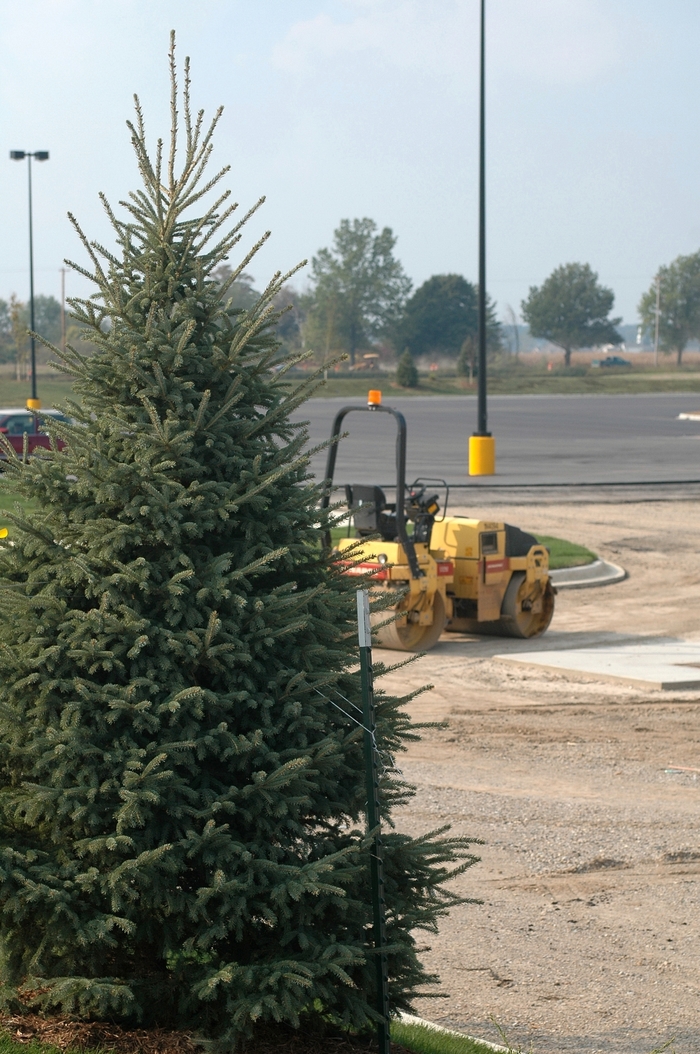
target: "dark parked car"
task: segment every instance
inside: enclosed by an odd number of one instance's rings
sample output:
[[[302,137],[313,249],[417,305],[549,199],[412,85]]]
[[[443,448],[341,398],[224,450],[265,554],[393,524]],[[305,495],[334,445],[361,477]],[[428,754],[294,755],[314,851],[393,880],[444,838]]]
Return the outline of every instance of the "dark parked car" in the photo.
[[[4,435],[18,454],[22,454],[25,432],[28,437],[28,449],[31,454],[36,448],[50,448],[50,440],[39,417],[24,409],[0,409],[0,434]],[[51,417],[60,421],[69,421],[68,417],[58,411],[52,410],[42,411],[42,416]],[[5,453],[0,447],[0,460],[6,457]],[[59,449],[66,445],[58,438],[58,445]]]
[[[591,366],[604,368],[609,367],[631,367],[632,363],[628,360],[616,355],[612,355],[600,360],[594,360],[591,362]]]

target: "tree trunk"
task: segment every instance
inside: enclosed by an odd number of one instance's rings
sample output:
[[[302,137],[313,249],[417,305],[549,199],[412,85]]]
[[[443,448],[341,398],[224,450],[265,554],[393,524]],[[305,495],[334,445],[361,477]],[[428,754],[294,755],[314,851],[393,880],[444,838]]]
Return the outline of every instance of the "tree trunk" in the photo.
[[[565,347],[564,352],[565,356],[564,363],[565,367],[570,367],[571,363],[571,357],[572,349],[569,347]]]
[[[677,350],[677,366],[680,366],[682,361],[682,354],[684,349],[683,345],[679,344]]]
[[[348,341],[348,347],[350,358],[350,368],[354,367],[358,342],[355,325],[351,324],[349,328]]]

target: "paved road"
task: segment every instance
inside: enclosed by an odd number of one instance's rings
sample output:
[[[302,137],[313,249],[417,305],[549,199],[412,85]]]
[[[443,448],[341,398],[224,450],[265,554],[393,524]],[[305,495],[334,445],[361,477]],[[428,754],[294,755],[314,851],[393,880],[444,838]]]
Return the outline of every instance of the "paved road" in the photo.
[[[489,490],[489,484],[506,485],[510,488],[530,484],[609,485],[625,483],[700,481],[700,422],[678,421],[678,413],[700,411],[700,398],[695,394],[661,394],[623,396],[494,396],[489,399],[489,426],[496,438],[497,477],[471,480],[468,475],[467,442],[476,425],[476,399],[461,397],[389,397],[385,402],[404,413],[408,424],[408,480],[420,475],[442,476],[452,484],[469,484]],[[394,478],[394,420],[388,415],[351,414],[344,424],[350,434],[340,442],[335,482],[390,483]],[[309,420],[312,446],[329,437],[333,418],[340,407],[360,400],[335,398],[310,400],[296,417]],[[317,477],[324,474],[325,453],[313,457],[312,468]]]

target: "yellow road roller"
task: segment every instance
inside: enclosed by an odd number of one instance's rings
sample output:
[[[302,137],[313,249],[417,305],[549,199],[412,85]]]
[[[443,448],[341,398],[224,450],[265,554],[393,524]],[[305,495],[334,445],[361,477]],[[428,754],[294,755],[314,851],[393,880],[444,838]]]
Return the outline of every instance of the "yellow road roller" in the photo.
[[[338,445],[345,416],[353,412],[389,413],[397,423],[395,501],[390,504],[380,486],[345,485],[345,492],[351,524],[347,537],[335,541],[335,550],[350,575],[371,576],[372,589],[391,592],[396,619],[387,623],[388,611],[377,616],[376,638],[380,646],[402,651],[424,651],[433,647],[443,631],[530,638],[544,633],[553,617],[555,590],[550,579],[548,551],[532,535],[505,523],[446,515],[449,488],[444,480],[423,477],[406,486],[406,422],[402,413],[382,404],[379,391],[370,391],[367,405],[346,406],[339,411],[334,421],[328,453],[323,507],[330,505]],[[439,499],[445,493],[442,513]],[[325,543],[331,548],[330,534]]]

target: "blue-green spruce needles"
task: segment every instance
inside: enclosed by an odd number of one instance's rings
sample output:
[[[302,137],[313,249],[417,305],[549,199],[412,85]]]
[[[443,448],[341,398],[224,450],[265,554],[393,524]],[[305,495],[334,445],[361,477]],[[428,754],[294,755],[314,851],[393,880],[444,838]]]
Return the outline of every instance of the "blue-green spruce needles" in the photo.
[[[98,353],[54,349],[77,394],[74,425],[48,425],[67,446],[39,459],[8,458],[2,482],[31,502],[32,515],[14,514],[11,541],[0,548],[0,967],[4,1007],[189,1029],[230,1051],[262,1022],[371,1027],[374,991],[361,729],[353,717],[360,702],[354,631],[355,581],[344,578],[319,542],[326,525],[304,451],[307,433],[289,418],[317,382],[296,388],[284,376],[290,365],[274,339],[274,298],[287,277],[277,273],[251,311],[233,311],[227,290],[260,245],[254,246],[223,285],[213,273],[240,240],[244,220],[230,227],[235,207],[218,187],[227,170],[207,176],[218,113],[208,128],[191,114],[188,63],[180,97],[172,44],[170,56],[172,127],[166,162],[161,141],[150,159],[139,100],[131,133],[143,185],[122,204],[123,219],[104,202],[117,241],[113,253],[79,234],[90,266],[73,265],[95,284],[92,296],[71,301],[74,315],[89,331]],[[435,930],[439,917],[459,899],[445,882],[472,862],[468,841],[433,833],[417,840],[393,831],[385,839],[391,1009],[409,1009],[412,997],[429,981],[416,953],[415,929]],[[378,739],[383,758],[382,811],[386,819],[411,793],[393,760],[412,733],[400,700],[378,695]]]

